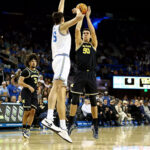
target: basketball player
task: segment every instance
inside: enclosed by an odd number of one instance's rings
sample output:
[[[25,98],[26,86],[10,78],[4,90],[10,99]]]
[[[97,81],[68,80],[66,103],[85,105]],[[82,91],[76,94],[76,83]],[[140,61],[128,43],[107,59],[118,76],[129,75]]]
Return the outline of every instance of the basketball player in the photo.
[[[37,84],[39,73],[37,69],[36,69],[38,62],[38,56],[37,58],[36,54],[33,53],[29,55],[26,60],[26,67],[22,72],[19,78],[19,82],[18,80],[19,85],[23,87],[21,94],[22,100],[23,105],[24,109],[23,122],[22,120],[23,127],[22,131],[23,135],[25,138],[29,138],[30,136],[30,128],[32,124],[37,107],[38,103],[37,96]]]
[[[73,13],[77,13],[76,14],[75,18],[72,19],[66,22],[65,23],[63,11],[64,13],[64,4],[65,0],[60,0],[58,11],[53,13],[52,16],[54,23],[53,29],[52,32],[52,54],[53,60],[52,65],[54,73],[53,86],[49,95],[48,100],[48,111],[47,118],[45,118],[42,122],[43,126],[44,125],[55,132],[64,139],[69,142],[73,142],[72,141],[68,134],[65,120],[66,118],[65,101],[66,93],[67,79],[69,74],[70,68],[70,57],[69,59],[71,44],[71,37],[68,29],[82,19],[83,16],[78,8],[73,9]],[[56,102],[56,98],[57,100],[57,109],[60,121],[60,128],[58,128],[54,125],[53,120],[53,114]]]
[[[71,87],[72,97],[72,103],[70,109],[70,113],[68,130],[69,136],[74,127],[73,122],[74,124],[74,117],[76,113],[77,109],[77,104],[79,103],[79,99],[80,95],[84,93],[85,91],[85,95],[89,95],[89,96],[91,103],[91,107],[93,122],[92,131],[93,129],[93,134],[94,138],[98,138],[98,115],[97,108],[96,95],[98,94],[97,90],[96,81],[96,75],[95,71],[96,63],[96,56],[97,42],[98,44],[97,38],[94,27],[93,26],[90,19],[91,9],[89,6],[86,14],[86,18],[88,26],[88,29],[84,29],[82,33],[82,39],[81,36],[81,32],[82,20],[76,24],[75,34],[76,54],[76,60],[78,72],[76,74],[74,78],[74,83],[72,89]]]

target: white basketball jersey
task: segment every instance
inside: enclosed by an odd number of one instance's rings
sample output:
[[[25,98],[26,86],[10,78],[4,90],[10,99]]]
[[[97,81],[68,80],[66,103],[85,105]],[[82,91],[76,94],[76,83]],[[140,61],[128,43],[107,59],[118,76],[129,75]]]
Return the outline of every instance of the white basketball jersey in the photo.
[[[52,45],[52,54],[53,60],[55,56],[61,54],[65,54],[70,55],[71,43],[71,36],[69,32],[65,35],[61,34],[59,29],[60,25],[55,25],[53,26],[52,35],[52,43],[51,41]]]

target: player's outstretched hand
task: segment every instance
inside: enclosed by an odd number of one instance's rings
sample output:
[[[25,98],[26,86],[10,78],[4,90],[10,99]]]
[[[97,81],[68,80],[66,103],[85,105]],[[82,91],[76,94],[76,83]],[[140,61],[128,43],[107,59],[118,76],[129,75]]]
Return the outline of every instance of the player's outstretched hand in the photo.
[[[89,5],[86,13],[86,17],[90,17],[91,13],[91,7]]]
[[[80,10],[77,8],[73,8],[72,11],[73,14],[76,14],[82,18],[80,19],[83,19],[85,15],[86,14],[82,14]]]
[[[78,14],[82,12],[77,8],[73,8],[72,11],[73,14]]]

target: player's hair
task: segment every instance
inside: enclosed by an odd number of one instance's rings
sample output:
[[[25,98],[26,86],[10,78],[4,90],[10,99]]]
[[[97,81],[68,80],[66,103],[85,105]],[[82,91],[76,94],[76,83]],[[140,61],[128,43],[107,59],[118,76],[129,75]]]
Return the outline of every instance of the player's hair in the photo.
[[[61,23],[61,20],[64,16],[65,15],[61,12],[53,12],[52,17],[54,25],[55,23],[56,25]]]
[[[29,62],[33,60],[33,59],[36,60],[37,64],[38,67],[39,62],[39,58],[38,57],[35,53],[31,53],[33,54],[28,55],[25,62],[26,67],[29,67]]]
[[[89,31],[90,32],[89,28],[83,28],[82,34],[84,31]]]

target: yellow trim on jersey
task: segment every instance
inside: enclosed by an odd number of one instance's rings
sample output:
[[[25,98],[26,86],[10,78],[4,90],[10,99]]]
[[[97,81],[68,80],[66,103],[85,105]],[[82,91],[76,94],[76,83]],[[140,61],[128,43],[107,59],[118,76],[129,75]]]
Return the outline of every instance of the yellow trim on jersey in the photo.
[[[85,93],[85,95],[98,95],[100,93],[90,93],[92,94]]]
[[[79,94],[83,94],[83,92],[76,92],[71,90],[71,93]]]
[[[78,47],[75,51],[78,51],[84,43],[87,44],[85,43],[90,44],[91,44],[92,48],[96,51],[96,50],[91,42],[86,42],[82,42],[80,46],[79,45],[79,49]]]
[[[30,71],[36,73],[34,72],[38,72],[38,70],[37,69],[33,70],[32,70],[28,67],[26,68],[30,70]]]
[[[38,108],[32,104],[31,106],[36,109]]]
[[[31,78],[37,77],[38,79],[38,75],[31,75]]]
[[[30,72],[28,67],[24,68],[28,71],[29,75],[26,77],[23,78],[29,78],[30,76]]]
[[[23,104],[23,108],[31,108],[31,106],[24,106]]]

